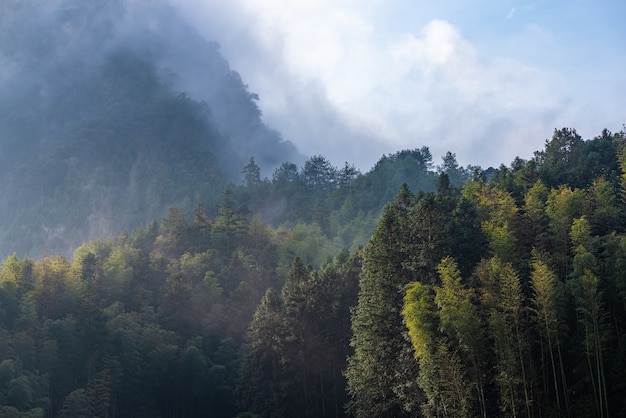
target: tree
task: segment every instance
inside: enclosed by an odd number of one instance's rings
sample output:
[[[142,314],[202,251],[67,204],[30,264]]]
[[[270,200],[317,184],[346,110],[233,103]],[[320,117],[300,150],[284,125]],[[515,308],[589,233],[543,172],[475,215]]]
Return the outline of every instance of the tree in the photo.
[[[301,177],[305,185],[309,186],[314,192],[317,192],[335,187],[337,180],[337,169],[324,157],[319,154],[308,159],[305,163],[301,173]]]
[[[284,340],[283,329],[281,322],[282,302],[279,295],[269,288],[257,309],[251,322],[247,338],[250,343],[244,355],[242,367],[242,377],[240,389],[242,402],[249,410],[266,417],[281,417],[286,416],[284,412],[286,395],[283,388],[284,380],[282,364],[282,345]]]
[[[253,157],[251,157],[249,162],[243,169],[242,173],[243,173],[246,186],[250,188],[259,185],[261,182],[261,171],[259,166],[255,162]]]
[[[450,417],[471,415],[472,406],[471,396],[472,386],[468,380],[466,368],[462,361],[459,348],[453,346],[450,340],[446,338],[444,326],[440,320],[445,321],[446,313],[441,319],[434,300],[433,293],[429,286],[416,282],[410,284],[404,298],[404,306],[402,312],[420,368],[420,373],[418,381],[427,398],[427,402],[422,405],[422,410],[426,416],[443,416]]]
[[[605,235],[609,234],[613,231],[622,230],[623,224],[620,218],[620,212],[617,203],[617,195],[612,184],[604,177],[599,177],[594,180],[586,192],[587,201],[585,211],[595,235]]]
[[[352,164],[348,164],[348,162],[345,162],[344,167],[338,171],[337,178],[337,182],[339,187],[345,187],[349,185],[360,173],[358,169]]]
[[[464,189],[463,194],[469,199],[475,203],[477,215],[480,220],[482,230],[487,238],[492,254],[498,257],[505,262],[512,261],[515,256],[515,252],[517,245],[517,239],[514,232],[518,217],[518,210],[515,201],[509,193],[496,188],[481,182],[474,182]]]
[[[266,416],[286,417],[297,416],[323,417],[328,416],[343,416],[341,402],[344,398],[344,384],[341,373],[345,366],[350,330],[347,314],[349,310],[345,303],[354,302],[356,278],[349,264],[350,260],[345,255],[327,264],[320,273],[306,267],[298,257],[293,262],[279,296],[274,300],[271,292],[266,294],[256,312],[247,336],[249,344],[245,357],[242,387],[248,409]],[[268,412],[270,399],[280,399],[280,403],[272,406],[272,413]],[[260,379],[265,379],[264,388],[256,387]],[[275,302],[271,314],[267,310],[271,300]],[[265,376],[259,375],[260,371],[273,371]],[[262,330],[270,323],[272,330]]]
[[[592,413],[599,417],[608,416],[609,411],[604,360],[608,332],[604,323],[605,319],[604,301],[599,279],[594,272],[597,267],[597,260],[590,250],[594,244],[590,233],[591,227],[585,216],[583,216],[573,221],[570,233],[574,255],[572,276],[569,283],[575,302],[579,322],[583,329],[582,341],[584,354],[587,364],[587,375],[592,395],[593,409],[589,409],[585,413]],[[589,408],[589,405],[580,404],[579,408]]]
[[[373,417],[403,417],[416,413],[421,402],[417,380],[417,363],[411,360],[413,348],[404,337],[406,330],[401,314],[404,287],[412,281],[413,273],[404,268],[407,246],[403,240],[407,235],[406,219],[411,196],[404,186],[394,204],[385,208],[378,225],[364,251],[363,268],[357,305],[352,315],[353,336],[351,342],[354,352],[348,359],[346,374],[351,399],[348,405],[349,412],[358,418]]]
[[[406,267],[411,269],[420,282],[434,284],[437,280],[436,267],[442,258],[451,254],[453,244],[448,238],[447,224],[454,209],[454,201],[443,196],[428,193],[417,196],[417,202],[410,209],[408,213],[408,228],[409,239],[405,263]]]
[[[548,244],[548,217],[546,213],[546,201],[548,197],[548,188],[538,179],[527,191],[524,197],[524,205],[522,209],[521,223],[522,223],[521,233],[522,241],[527,252],[534,248],[546,251]]]
[[[224,198],[219,208],[219,212],[212,229],[212,239],[218,250],[225,256],[229,258],[231,254],[240,244],[247,231],[248,223],[245,217],[245,208],[235,209],[231,191],[227,190],[224,194]]]
[[[477,268],[477,275],[481,284],[481,301],[486,314],[488,335],[493,341],[493,346],[495,357],[495,380],[498,391],[500,408],[503,413],[513,417],[524,413],[530,418],[533,403],[531,388],[531,381],[528,371],[528,339],[526,333],[524,298],[518,273],[510,263],[503,263],[497,256],[483,261]]]
[[[450,181],[449,176],[445,173],[442,172],[439,176],[436,185],[436,190],[438,194],[448,195],[450,192]]]
[[[465,368],[469,373],[468,381],[474,389],[473,394],[466,391],[464,398],[459,398],[459,402],[463,405],[463,409],[459,411],[466,415],[473,409],[473,404],[478,403],[480,415],[484,417],[488,416],[488,410],[485,387],[486,383],[483,374],[484,361],[483,356],[485,351],[483,326],[473,302],[476,296],[473,289],[469,289],[464,286],[456,261],[450,257],[445,257],[438,266],[438,272],[441,279],[441,286],[435,287],[435,302],[439,310],[439,329],[446,337],[445,341],[450,345],[453,354],[457,353],[459,360],[458,368]],[[470,399],[470,395],[474,395],[474,400]]]
[[[551,254],[556,267],[556,272],[562,280],[566,279],[570,271],[569,259],[571,254],[570,237],[571,228],[573,219],[581,216],[583,212],[585,198],[582,190],[562,186],[557,189],[552,189],[549,194],[546,204],[546,213],[549,219],[550,243],[549,251]]]
[[[273,183],[274,183],[282,188],[290,184],[296,184],[300,179],[298,168],[296,164],[289,162],[283,162],[274,172],[272,178]]]
[[[439,173],[444,173],[448,176],[450,185],[456,187],[460,187],[470,176],[468,172],[462,167],[458,165],[456,158],[456,154],[449,151],[442,158],[442,165],[437,167]]]
[[[70,267],[69,263],[61,255],[46,258],[34,266],[33,271],[35,278],[35,285],[34,290],[37,307],[37,311],[40,317],[54,319],[60,318],[73,309],[78,296],[78,286],[72,286],[72,283],[66,280]]]
[[[592,394],[593,410],[583,403],[577,406],[585,413],[592,413],[599,417],[608,416],[608,403],[606,377],[604,368],[604,353],[606,349],[606,329],[604,323],[604,309],[602,297],[602,293],[599,288],[599,280],[589,269],[585,269],[573,284],[577,311],[580,315],[579,320],[583,328],[583,350],[586,360],[589,383]]]
[[[93,414],[85,389],[81,388],[74,391],[67,395],[63,403],[59,416],[61,418],[88,418],[93,417]]]
[[[554,410],[556,414],[566,414],[570,416],[569,392],[567,383],[561,344],[559,336],[563,325],[563,304],[565,295],[562,283],[544,260],[545,256],[536,251],[532,263],[531,284],[533,292],[532,301],[533,320],[535,321],[538,332],[542,339],[548,345],[542,347],[542,356],[548,355],[554,393],[550,390],[545,376],[543,380],[546,384],[544,400],[549,404],[554,399],[557,406],[549,405],[550,409]],[[542,373],[546,376],[547,371],[542,368]],[[553,397],[549,395],[553,393]]]
[[[167,257],[178,257],[184,253],[189,247],[189,225],[187,221],[185,213],[177,207],[170,207],[168,210],[168,216],[162,220],[159,230],[159,235],[156,239],[157,246]]]
[[[567,128],[563,128],[559,130],[555,129],[551,140],[545,140],[545,150],[540,152],[535,152],[535,157],[539,164],[539,171],[542,181],[549,187],[559,187],[567,184],[573,187],[578,187],[585,186],[576,182],[576,170],[582,157],[583,140],[575,129]]]
[[[0,271],[0,287],[11,292],[15,292],[15,296],[19,298],[25,293],[32,290],[34,284],[33,282],[32,273],[33,261],[29,259],[19,259],[15,252],[3,261]]]

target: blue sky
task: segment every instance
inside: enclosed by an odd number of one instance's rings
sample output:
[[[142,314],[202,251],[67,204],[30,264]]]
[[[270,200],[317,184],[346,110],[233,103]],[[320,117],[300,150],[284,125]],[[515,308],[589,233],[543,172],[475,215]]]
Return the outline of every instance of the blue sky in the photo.
[[[529,160],[556,128],[573,127],[587,140],[599,134],[603,128],[619,132],[626,120],[626,1],[541,0],[524,2],[509,0],[453,0],[442,2],[415,0],[234,0],[227,2],[212,0],[171,0],[204,37],[221,43],[223,54],[252,90],[258,94],[265,121],[308,155],[322,154],[338,166],[350,161],[366,172],[384,154],[428,145],[437,165],[445,151],[453,151],[462,165],[496,166],[510,163],[516,155]]]

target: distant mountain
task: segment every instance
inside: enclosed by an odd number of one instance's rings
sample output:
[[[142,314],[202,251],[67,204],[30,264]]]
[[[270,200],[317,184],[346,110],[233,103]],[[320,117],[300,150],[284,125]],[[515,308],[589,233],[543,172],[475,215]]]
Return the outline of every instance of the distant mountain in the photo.
[[[39,256],[43,250],[66,253],[84,241],[141,226],[165,214],[168,205],[190,210],[198,202],[216,205],[227,182],[240,181],[242,168],[252,156],[265,170],[272,170],[283,162],[303,160],[293,145],[263,123],[257,99],[219,53],[219,46],[203,39],[164,3],[146,0],[113,0],[104,2],[96,0],[20,1],[0,2],[0,256],[16,251],[21,256]]]

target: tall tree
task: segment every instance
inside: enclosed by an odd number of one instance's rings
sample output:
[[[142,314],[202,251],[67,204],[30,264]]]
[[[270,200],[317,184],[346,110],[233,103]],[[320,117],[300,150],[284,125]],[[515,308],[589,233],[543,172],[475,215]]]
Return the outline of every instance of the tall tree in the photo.
[[[584,186],[576,182],[575,172],[583,156],[583,139],[574,129],[568,128],[563,128],[559,130],[555,129],[551,140],[545,140],[545,150],[535,153],[536,159],[539,163],[539,170],[541,178],[548,187],[559,187],[566,184],[576,187]]]
[[[422,402],[417,385],[417,363],[411,360],[413,349],[404,336],[406,332],[401,313],[403,302],[404,287],[412,281],[413,273],[404,268],[407,246],[403,239],[407,236],[406,221],[411,198],[408,189],[404,186],[393,205],[386,206],[378,225],[364,251],[363,268],[357,305],[352,316],[353,335],[351,343],[355,353],[349,357],[346,373],[351,400],[347,408],[356,417],[401,417],[414,415]]]
[[[253,157],[251,157],[249,163],[243,168],[242,172],[244,176],[244,180],[247,187],[255,187],[261,183],[261,171],[259,166],[255,162]]]
[[[462,167],[458,163],[456,159],[456,154],[449,151],[442,158],[442,165],[437,167],[439,173],[444,173],[448,176],[450,184],[455,187],[460,187],[464,182],[466,180],[470,178],[470,174]]]
[[[413,282],[409,286],[405,295],[402,312],[408,331],[408,335],[420,368],[418,382],[426,397],[426,401],[421,406],[424,414],[430,416],[452,416],[456,414],[467,415],[468,410],[465,402],[465,397],[458,389],[466,389],[468,385],[463,385],[464,378],[456,354],[451,360],[449,355],[444,360],[441,354],[449,354],[447,347],[437,331],[438,319],[431,286],[418,282]],[[444,362],[458,371],[453,376],[446,375]],[[456,389],[449,392],[445,379]]]
[[[618,196],[612,184],[604,177],[600,177],[595,179],[585,192],[587,198],[585,212],[588,216],[589,221],[594,235],[607,235],[614,231],[621,231],[624,225],[623,221],[621,220],[619,208],[617,204],[618,200]]]
[[[531,283],[533,292],[532,301],[533,318],[539,335],[546,345],[542,345],[542,356],[547,356],[553,384],[548,384],[548,370],[542,369],[544,388],[544,401],[547,405],[547,409],[555,414],[571,416],[569,393],[560,338],[559,339],[564,320],[564,300],[565,294],[562,284],[545,260],[545,256],[537,251],[532,262]]]
[[[502,413],[512,416],[530,416],[533,402],[531,388],[531,377],[529,373],[528,346],[524,310],[524,295],[522,291],[519,275],[510,263],[503,263],[497,256],[483,262],[477,267],[477,274],[481,283],[481,302],[486,312],[488,325],[487,329],[490,337],[493,341],[493,345],[496,363],[496,376],[495,380],[499,396],[499,403]]]
[[[338,173],[336,168],[324,157],[319,154],[308,159],[305,163],[301,173],[301,177],[305,184],[310,187],[312,191],[316,192],[334,187],[336,186]]]
[[[219,212],[212,229],[212,239],[220,252],[226,257],[230,257],[231,253],[241,244],[241,240],[246,234],[248,225],[245,215],[246,208],[235,209],[233,198],[232,191],[228,190],[224,192],[224,198],[219,208]]]
[[[482,230],[488,240],[489,246],[491,250],[491,254],[498,257],[505,262],[512,261],[516,255],[517,241],[515,230],[518,223],[518,208],[515,201],[509,193],[479,181],[475,181],[470,184],[463,190],[463,194],[475,204],[478,217],[481,223]]]
[[[435,302],[439,310],[439,327],[442,333],[446,336],[446,340],[458,354],[468,372],[468,383],[471,382],[474,399],[463,399],[466,413],[475,408],[474,404],[478,404],[478,409],[474,411],[484,417],[488,416],[489,410],[486,397],[486,383],[483,374],[485,348],[483,325],[473,301],[476,297],[474,290],[464,286],[456,261],[450,257],[445,257],[438,266],[438,272],[441,279],[441,286],[435,287]]]
[[[571,256],[570,234],[573,219],[581,216],[583,212],[585,198],[582,189],[572,189],[566,186],[562,186],[557,189],[552,189],[549,194],[546,204],[546,213],[549,217],[550,247],[549,251],[555,264],[556,272],[559,276],[561,280],[565,280],[570,272],[570,265],[569,260]]]
[[[583,403],[577,403],[580,412],[587,414],[592,413],[599,417],[605,417],[609,415],[606,377],[604,359],[608,334],[605,323],[605,313],[604,300],[599,278],[595,273],[597,266],[597,260],[590,250],[594,244],[590,233],[591,227],[585,216],[574,220],[571,229],[571,237],[574,255],[572,277],[569,282],[574,297],[579,323],[582,328],[582,335],[581,340],[584,355],[587,365],[587,377],[591,392],[591,402]],[[593,409],[589,409],[590,404],[594,405]]]

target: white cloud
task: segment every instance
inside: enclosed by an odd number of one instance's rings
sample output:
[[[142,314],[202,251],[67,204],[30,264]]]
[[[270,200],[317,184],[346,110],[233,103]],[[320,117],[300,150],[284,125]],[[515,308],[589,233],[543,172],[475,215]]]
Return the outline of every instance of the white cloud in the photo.
[[[383,154],[428,145],[436,158],[449,150],[456,153],[461,164],[497,165],[510,162],[516,155],[530,159],[534,150],[541,149],[545,138],[550,136],[554,128],[573,126],[570,93],[566,88],[563,76],[554,71],[527,64],[519,59],[486,55],[481,47],[464,36],[456,26],[445,20],[433,19],[422,28],[403,33],[384,32],[372,18],[378,8],[391,7],[389,3],[375,0],[361,1],[302,0],[286,3],[269,0],[238,1],[227,7],[203,3],[199,0],[177,0],[194,5],[192,16],[197,23],[207,19],[219,22],[215,25],[198,26],[209,37],[216,38],[223,46],[224,54],[253,90],[261,95],[260,105],[267,121],[308,155],[323,154],[337,164],[347,161],[355,163],[366,171]],[[507,17],[512,17],[516,10],[512,8]]]
[[[516,12],[516,9],[513,7],[508,13],[505,19],[508,20],[512,19],[514,16]]]

